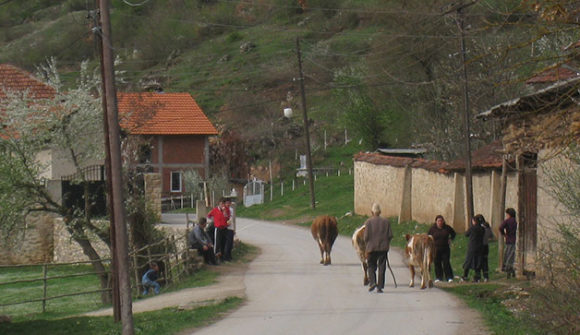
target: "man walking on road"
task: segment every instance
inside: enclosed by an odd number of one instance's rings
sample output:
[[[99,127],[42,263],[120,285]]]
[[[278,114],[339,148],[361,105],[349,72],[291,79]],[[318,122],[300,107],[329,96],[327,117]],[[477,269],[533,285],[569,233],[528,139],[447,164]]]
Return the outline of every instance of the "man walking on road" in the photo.
[[[391,241],[393,237],[391,226],[387,218],[380,218],[381,208],[377,203],[373,203],[371,210],[372,217],[367,220],[364,225],[366,226],[364,237],[366,245],[366,251],[368,267],[367,271],[369,279],[369,292],[373,291],[376,287],[378,293],[382,293],[384,288],[387,257]],[[378,268],[378,282],[376,273]]]

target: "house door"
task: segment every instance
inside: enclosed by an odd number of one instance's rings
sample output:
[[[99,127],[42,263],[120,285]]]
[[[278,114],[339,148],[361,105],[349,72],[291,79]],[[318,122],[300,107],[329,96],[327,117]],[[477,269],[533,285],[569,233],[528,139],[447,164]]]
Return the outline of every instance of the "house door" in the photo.
[[[519,228],[520,232],[518,240],[521,244],[518,248],[520,252],[520,259],[522,274],[528,276],[533,276],[535,272],[536,248],[537,244],[537,176],[536,167],[537,161],[535,155],[524,155],[520,169],[520,189]]]

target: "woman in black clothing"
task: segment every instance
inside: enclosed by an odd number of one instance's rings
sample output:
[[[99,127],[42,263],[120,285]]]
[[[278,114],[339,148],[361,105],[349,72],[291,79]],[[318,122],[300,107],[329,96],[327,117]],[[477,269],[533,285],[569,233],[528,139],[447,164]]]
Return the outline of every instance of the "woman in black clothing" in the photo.
[[[481,224],[484,220],[482,215],[477,215],[472,218],[472,224],[464,236],[469,237],[468,248],[465,261],[463,265],[464,272],[462,280],[467,281],[468,279],[469,270],[472,269],[475,271],[473,282],[479,282],[481,278],[481,268],[483,247],[484,229]]]
[[[453,271],[450,262],[450,247],[451,241],[456,237],[456,233],[452,227],[447,225],[442,215],[437,215],[434,223],[429,230],[428,234],[432,236],[434,240],[436,252],[434,261],[435,275],[435,282],[438,282],[444,279],[449,282],[453,282]],[[445,278],[442,277],[444,273]]]

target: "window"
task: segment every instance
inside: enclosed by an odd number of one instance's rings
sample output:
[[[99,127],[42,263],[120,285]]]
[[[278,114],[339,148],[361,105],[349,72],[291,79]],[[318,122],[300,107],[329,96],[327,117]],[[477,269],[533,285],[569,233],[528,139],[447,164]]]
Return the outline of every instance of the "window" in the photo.
[[[181,192],[182,190],[182,186],[181,188],[182,183],[181,181],[182,177],[182,173],[179,171],[172,171],[171,174],[171,182],[170,180],[171,188],[171,192]]]

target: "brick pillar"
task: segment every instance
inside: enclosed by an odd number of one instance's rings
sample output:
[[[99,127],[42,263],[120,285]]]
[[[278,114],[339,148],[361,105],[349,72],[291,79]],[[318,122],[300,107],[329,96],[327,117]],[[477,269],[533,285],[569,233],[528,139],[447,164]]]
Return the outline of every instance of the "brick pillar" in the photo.
[[[160,219],[161,216],[161,204],[162,182],[161,175],[157,173],[144,173],[145,187],[145,196],[149,206]]]

